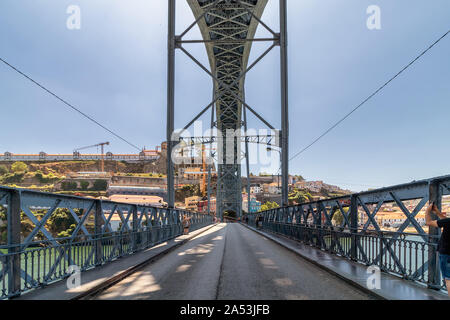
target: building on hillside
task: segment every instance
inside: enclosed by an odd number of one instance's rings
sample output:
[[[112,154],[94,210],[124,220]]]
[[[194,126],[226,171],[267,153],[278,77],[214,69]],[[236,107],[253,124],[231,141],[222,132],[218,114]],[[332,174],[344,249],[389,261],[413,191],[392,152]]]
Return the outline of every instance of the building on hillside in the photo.
[[[198,212],[206,214],[208,213],[208,200],[199,200],[198,203],[197,208]],[[210,211],[211,214],[215,215],[216,211],[216,198],[211,198]]]
[[[275,183],[265,184],[263,186],[263,192],[269,194],[281,194],[281,185],[277,184],[279,183],[273,182]]]
[[[342,189],[337,186],[326,184],[324,184],[324,188],[328,191],[333,192],[337,192],[342,191],[340,190]]]
[[[145,206],[160,207],[166,207],[167,203],[164,202],[162,197],[154,196],[131,195],[114,194],[108,197],[110,201],[122,203],[133,204]]]
[[[158,147],[157,150],[143,150],[142,153],[147,157],[159,157],[161,153],[162,152],[158,150]]]
[[[250,201],[248,201],[248,196],[247,194],[243,194],[242,209],[248,213],[256,213],[260,211],[262,203],[255,198],[257,197],[251,196],[250,197]]]
[[[82,189],[80,190],[86,191],[91,188],[95,186],[95,185],[99,180],[103,182],[104,180],[104,183],[105,189],[102,189],[102,191],[106,190],[108,187],[110,183],[110,179],[106,177],[107,178],[101,178],[100,176],[82,177],[75,177],[77,178],[71,177],[67,177],[67,178],[57,182],[54,185],[54,190],[67,190],[65,186],[65,185],[70,184],[74,186],[69,190],[77,190]]]
[[[379,226],[386,227],[399,227],[404,223],[406,222],[407,218],[403,212],[395,211],[397,212],[378,212],[375,217],[375,219],[377,222]],[[415,219],[418,223],[420,226],[424,226],[426,223],[425,218],[425,214],[422,212],[415,217]]]
[[[294,184],[294,186],[298,189],[305,189],[311,192],[317,193],[321,191],[323,189],[329,192],[335,192],[333,193],[345,191],[349,193],[351,192],[347,190],[343,190],[339,187],[334,185],[330,185],[325,183],[322,181],[299,181]]]
[[[202,198],[197,196],[193,196],[193,197],[186,198],[185,201],[186,210],[191,211],[197,211],[198,209],[198,204],[202,199]]]
[[[167,192],[165,189],[156,187],[144,187],[124,186],[109,186],[107,193],[108,198],[113,195],[125,195],[148,196],[154,196],[161,197],[165,202],[167,197]]]
[[[296,188],[301,189],[305,189],[311,192],[317,193],[321,191],[322,188],[324,188],[324,184],[323,181],[300,181],[295,184],[295,186]]]
[[[82,154],[76,151],[71,154],[48,154],[44,152],[40,152],[39,154],[13,154],[9,152],[5,152],[4,154],[0,154],[0,162],[5,161],[9,162],[10,161],[33,161],[31,162],[38,161],[46,162],[53,161],[90,161],[92,160],[99,161],[103,159],[109,161],[124,161],[129,162],[154,161],[158,159],[160,155],[146,155],[142,152],[138,154],[114,154],[108,151],[105,155],[99,154]]]
[[[278,204],[280,207],[282,204],[282,198],[281,194],[274,194],[262,193],[260,194],[256,194],[255,196],[258,201],[262,203],[260,204],[264,204],[268,202],[274,202]]]
[[[68,173],[67,176],[68,178],[77,179],[109,179],[113,176],[110,173],[106,172],[78,172],[76,173]]]
[[[258,184],[254,184],[256,185],[251,185],[250,189],[250,193],[253,194],[258,194],[263,192],[263,188]]]

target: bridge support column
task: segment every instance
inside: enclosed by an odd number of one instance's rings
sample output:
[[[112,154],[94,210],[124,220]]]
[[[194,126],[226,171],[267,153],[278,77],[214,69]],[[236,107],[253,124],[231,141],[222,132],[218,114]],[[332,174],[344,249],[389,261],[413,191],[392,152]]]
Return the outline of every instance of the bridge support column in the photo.
[[[21,239],[20,235],[21,229],[21,194],[19,190],[13,190],[10,194],[7,216],[7,225],[8,257],[8,284],[9,296],[14,297],[20,295],[21,277],[21,267],[20,250]]]
[[[173,142],[172,137],[174,130],[174,114],[175,110],[174,106],[175,100],[174,101],[175,79],[175,51],[176,47],[175,40],[175,20],[176,16],[175,9],[176,7],[175,0],[168,0],[168,63],[167,86],[167,198],[168,208],[174,208],[175,197],[174,196],[175,192],[174,187],[174,167],[172,159]]]
[[[441,278],[439,271],[437,260],[437,251],[436,249],[438,241],[438,237],[441,231],[437,228],[429,227],[429,242],[436,245],[436,246],[430,246],[428,252],[428,274],[429,280],[428,287],[432,289],[440,290]],[[440,211],[442,206],[441,187],[439,181],[431,181],[429,189],[429,198],[431,203],[434,202],[438,207]],[[432,214],[433,220],[437,220],[437,216],[433,213]]]
[[[289,205],[288,199],[289,171],[289,123],[288,100],[288,61],[287,40],[288,42],[287,33],[287,5],[286,0],[280,0],[280,46],[281,68],[281,101],[282,133],[281,137],[282,153],[281,159],[282,163],[282,208]]]

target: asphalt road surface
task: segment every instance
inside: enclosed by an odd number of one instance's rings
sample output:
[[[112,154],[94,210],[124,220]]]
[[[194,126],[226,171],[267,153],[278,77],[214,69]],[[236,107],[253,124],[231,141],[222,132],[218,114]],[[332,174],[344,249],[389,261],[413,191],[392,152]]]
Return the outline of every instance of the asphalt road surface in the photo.
[[[349,299],[354,300],[371,299],[368,295],[328,273],[275,243],[238,224],[220,224],[204,233],[143,269],[105,291],[95,298],[102,300],[262,300],[318,300],[329,299],[336,300]]]

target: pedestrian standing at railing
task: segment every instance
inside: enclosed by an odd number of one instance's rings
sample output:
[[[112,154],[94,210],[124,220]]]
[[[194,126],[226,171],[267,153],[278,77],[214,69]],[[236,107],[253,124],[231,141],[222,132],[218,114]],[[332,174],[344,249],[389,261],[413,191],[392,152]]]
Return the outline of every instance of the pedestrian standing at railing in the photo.
[[[191,217],[189,217],[186,215],[183,216],[182,224],[184,229],[184,233],[185,235],[189,234],[189,230]]]
[[[443,277],[446,283],[448,293],[450,298],[450,218],[448,218],[446,213],[440,211],[434,202],[426,209],[426,225],[430,227],[443,228],[438,248],[440,260],[440,266]],[[439,220],[432,220],[431,213],[432,211],[438,216]]]

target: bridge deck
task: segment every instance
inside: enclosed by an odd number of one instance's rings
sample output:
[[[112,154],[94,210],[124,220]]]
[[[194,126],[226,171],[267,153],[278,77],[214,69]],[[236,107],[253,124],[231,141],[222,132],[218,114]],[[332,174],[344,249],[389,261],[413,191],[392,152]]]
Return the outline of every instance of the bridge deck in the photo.
[[[161,300],[165,299],[222,300],[236,299],[241,300],[254,300],[291,299],[295,300],[314,299],[369,299],[368,295],[308,262],[291,252],[238,224],[221,224],[213,228],[144,269],[104,292],[96,299],[142,299]]]
[[[237,300],[263,300],[348,299],[373,299],[374,297],[354,285],[354,281],[344,281],[339,277],[308,261],[312,259],[324,264],[336,274],[349,277],[349,269],[361,281],[367,279],[366,268],[338,258],[308,247],[301,252],[302,245],[284,238],[263,233],[263,236],[239,224],[221,224],[196,231],[189,236],[183,236],[170,243],[118,261],[100,268],[94,269],[82,274],[82,287],[76,290],[67,290],[64,281],[24,295],[20,299],[70,299],[89,289],[135,264],[139,263],[187,238],[193,239],[178,247],[147,266],[99,294],[96,298],[103,300],[136,300],[140,299],[161,300],[181,299],[200,300],[230,299]],[[390,292],[386,298],[395,299],[447,299],[444,294],[424,289],[401,279],[383,277],[382,286]]]

